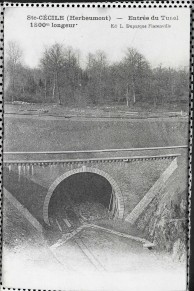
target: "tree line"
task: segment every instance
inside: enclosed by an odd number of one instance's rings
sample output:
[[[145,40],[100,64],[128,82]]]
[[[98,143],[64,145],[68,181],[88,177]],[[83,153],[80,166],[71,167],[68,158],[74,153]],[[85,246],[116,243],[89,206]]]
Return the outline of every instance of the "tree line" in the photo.
[[[80,52],[70,47],[66,47],[62,44],[56,43],[46,48],[43,53],[38,66],[35,68],[31,68],[25,65],[22,60],[22,51],[16,42],[9,42],[7,46],[5,58],[4,83],[5,101],[13,102],[16,101],[47,103],[56,103],[60,105],[72,105],[77,106],[111,104],[124,104],[129,107],[137,104],[142,103],[154,106],[167,104],[171,102],[181,103],[182,102],[188,102],[189,90],[189,71],[186,67],[178,69],[166,68],[161,65],[153,69],[147,59],[139,52],[133,48],[128,48],[123,58],[120,62],[110,63],[105,52],[99,50],[95,53],[88,53],[86,60],[86,66],[82,67]]]

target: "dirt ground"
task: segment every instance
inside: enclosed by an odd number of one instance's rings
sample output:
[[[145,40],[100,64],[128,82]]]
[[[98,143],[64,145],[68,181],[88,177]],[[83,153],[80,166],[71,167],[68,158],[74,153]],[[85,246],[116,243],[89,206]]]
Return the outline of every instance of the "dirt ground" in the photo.
[[[146,104],[136,104],[136,106],[127,107],[126,105],[118,105],[116,104],[92,106],[81,107],[81,106],[77,107],[69,106],[70,107],[54,104],[31,103],[19,102],[15,102],[13,103],[5,103],[5,113],[15,113],[26,114],[24,113],[33,114],[41,113],[44,114],[68,115],[72,115],[104,116],[120,116],[124,113],[130,117],[132,117],[136,115],[140,117],[143,116],[150,116],[154,117],[165,116],[173,116],[180,115],[184,115],[188,114],[189,108],[189,103],[183,104],[181,106],[178,104],[169,104],[166,106],[159,106],[155,108]]]
[[[4,217],[6,221],[4,235],[5,244],[3,250],[3,286],[8,287],[21,288],[73,290],[130,290],[135,291],[144,288],[155,291],[160,290],[185,290],[186,278],[186,264],[182,263],[173,262],[171,258],[166,255],[150,250],[143,248],[142,244],[132,240],[124,238],[96,229],[90,229],[84,230],[66,243],[59,246],[53,251],[42,238],[17,211],[14,206],[5,201],[7,211]],[[85,247],[100,264],[103,269],[99,271],[83,251],[77,243],[77,239],[81,240]],[[10,211],[13,219],[8,214]],[[118,222],[117,228],[119,228]]]
[[[73,290],[141,290],[145,288],[155,291],[159,290],[163,291],[168,290],[185,290],[186,280],[186,268],[185,264],[178,264],[172,263],[168,257],[161,256],[151,251],[143,249],[142,246],[135,242],[119,238],[106,233],[88,230],[80,234],[82,240],[89,250],[105,269],[101,272],[97,271],[85,255],[79,248],[74,240],[58,248],[53,255],[47,247],[42,247],[36,248],[32,246],[15,251],[4,249],[4,278],[3,282],[4,287],[25,288]]]

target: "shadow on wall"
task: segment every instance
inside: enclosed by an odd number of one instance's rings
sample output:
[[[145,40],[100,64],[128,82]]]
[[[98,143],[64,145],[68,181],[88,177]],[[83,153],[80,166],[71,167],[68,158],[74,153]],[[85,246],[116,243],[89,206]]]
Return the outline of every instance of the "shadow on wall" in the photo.
[[[3,170],[3,185],[21,204],[26,207],[31,214],[42,224],[44,223],[43,221],[43,217],[42,212],[44,200],[48,189],[43,187],[31,180],[22,175],[19,176],[17,172],[11,171],[6,167],[4,167]]]

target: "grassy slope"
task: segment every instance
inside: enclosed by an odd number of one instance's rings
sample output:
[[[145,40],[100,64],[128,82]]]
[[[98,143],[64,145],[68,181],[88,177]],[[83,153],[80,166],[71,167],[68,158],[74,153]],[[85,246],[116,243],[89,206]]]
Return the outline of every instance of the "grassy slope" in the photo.
[[[37,247],[43,241],[37,231],[15,207],[4,197],[3,202],[3,234],[3,239],[5,246],[9,248],[13,248],[19,245],[26,244],[35,244],[36,242]]]
[[[142,147],[165,146],[187,144],[188,124],[187,120],[178,119],[166,120],[131,120],[126,122],[117,120],[107,121],[84,121],[79,120],[75,121],[69,120],[43,120],[27,118],[24,119],[20,118],[5,118],[5,131],[4,146],[6,151],[36,151],[75,150],[99,149],[108,148],[119,148]]]

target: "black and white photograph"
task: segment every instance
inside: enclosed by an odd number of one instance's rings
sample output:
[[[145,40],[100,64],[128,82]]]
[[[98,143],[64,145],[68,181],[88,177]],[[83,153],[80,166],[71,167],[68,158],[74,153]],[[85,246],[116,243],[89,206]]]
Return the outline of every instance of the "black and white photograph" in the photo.
[[[4,58],[3,103],[4,108],[3,125],[3,197],[2,286],[6,288],[81,291],[187,291],[188,226],[189,169],[190,67],[190,8],[148,8],[88,7],[77,4],[51,7],[13,6],[9,5],[4,7]]]

